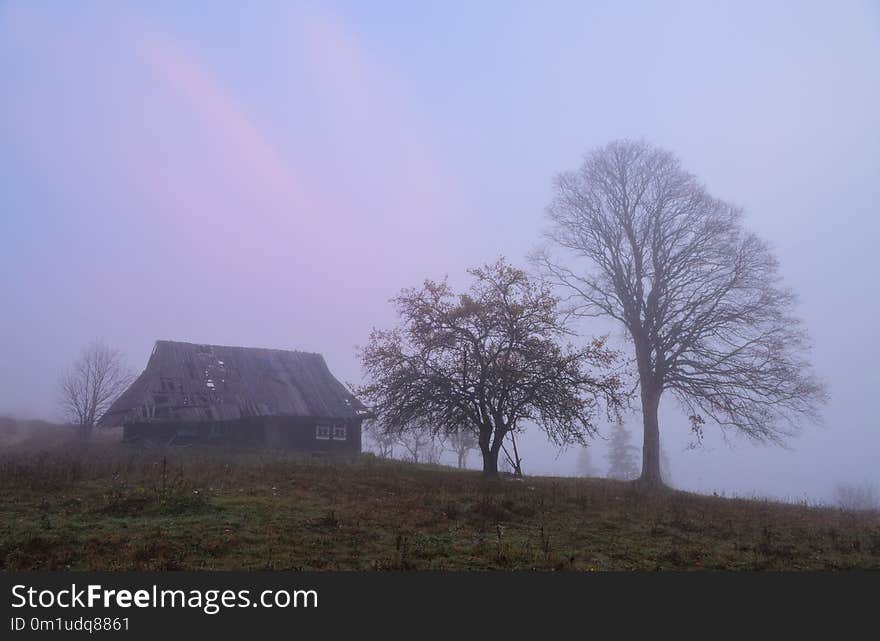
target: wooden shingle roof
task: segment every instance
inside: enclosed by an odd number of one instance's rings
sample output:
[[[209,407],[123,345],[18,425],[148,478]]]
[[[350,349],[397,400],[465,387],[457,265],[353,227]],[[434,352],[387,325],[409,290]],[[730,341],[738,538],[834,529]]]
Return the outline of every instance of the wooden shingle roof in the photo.
[[[331,418],[356,418],[366,414],[364,406],[332,375],[320,354],[285,350],[208,345],[158,340],[145,370],[109,409],[98,423],[103,426],[115,426],[136,422],[171,421],[217,421],[259,416],[289,416]]]

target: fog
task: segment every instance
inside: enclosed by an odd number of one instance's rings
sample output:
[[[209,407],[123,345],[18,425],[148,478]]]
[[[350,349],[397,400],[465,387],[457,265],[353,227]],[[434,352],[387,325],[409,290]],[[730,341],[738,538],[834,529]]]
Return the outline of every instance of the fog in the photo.
[[[336,378],[354,384],[361,380],[354,348],[365,343],[370,329],[395,322],[388,298],[430,276],[465,285],[465,269],[504,255],[519,266],[540,242],[555,173],[577,167],[585,151],[619,137],[643,138],[677,153],[714,195],[744,207],[747,226],[772,243],[786,282],[800,294],[799,311],[814,341],[813,363],[832,394],[821,426],[808,426],[784,448],[755,445],[706,425],[704,444],[693,449],[687,422],[667,396],[661,408],[661,437],[677,488],[823,501],[837,482],[880,482],[876,389],[878,374],[876,255],[880,191],[880,9],[876,3],[401,3],[261,4],[245,15],[239,3],[152,2],[149,7],[112,3],[49,5],[9,1],[0,6],[0,414],[57,419],[57,376],[96,336],[124,351],[132,368],[142,370],[156,339],[297,349],[323,353]],[[573,474],[578,451],[559,452],[532,429],[522,442],[525,473]],[[626,349],[619,327],[596,321],[590,331],[610,334]],[[591,457],[604,470],[604,443],[598,439]],[[637,444],[640,418],[628,419]]]

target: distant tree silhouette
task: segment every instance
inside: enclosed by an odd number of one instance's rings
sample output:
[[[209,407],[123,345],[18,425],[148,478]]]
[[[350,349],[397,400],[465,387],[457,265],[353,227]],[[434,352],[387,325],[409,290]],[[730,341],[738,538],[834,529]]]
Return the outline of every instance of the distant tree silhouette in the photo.
[[[578,476],[585,477],[593,477],[597,475],[596,470],[592,462],[592,459],[589,447],[584,446],[579,449],[576,470]]]
[[[364,430],[368,443],[369,447],[375,451],[376,455],[382,458],[393,458],[394,454],[394,447],[397,443],[396,434],[385,432],[377,422],[373,421],[369,421],[364,424]]]
[[[97,422],[133,380],[133,374],[125,364],[124,355],[118,350],[111,348],[104,343],[96,340],[83,349],[79,357],[60,379],[60,395],[59,404],[64,418],[77,426],[81,438],[85,440],[90,438]]]
[[[671,461],[665,448],[661,447],[661,473],[665,484],[672,486],[674,485],[672,478]]]
[[[607,455],[609,467],[607,477],[619,480],[632,480],[638,477],[639,473],[638,466],[638,448],[631,444],[631,434],[619,420],[611,430]]]
[[[834,489],[835,498],[838,505],[841,509],[849,511],[876,511],[880,510],[880,489],[875,483],[865,482],[861,484],[845,483],[838,483]]]
[[[466,429],[462,429],[450,434],[444,441],[445,446],[456,456],[457,465],[459,469],[465,469],[467,462],[467,456],[469,452],[478,448],[476,435]]]
[[[407,460],[414,463],[438,463],[442,454],[442,446],[437,434],[428,427],[421,425],[413,425],[405,429],[394,432],[395,440],[406,453]]]

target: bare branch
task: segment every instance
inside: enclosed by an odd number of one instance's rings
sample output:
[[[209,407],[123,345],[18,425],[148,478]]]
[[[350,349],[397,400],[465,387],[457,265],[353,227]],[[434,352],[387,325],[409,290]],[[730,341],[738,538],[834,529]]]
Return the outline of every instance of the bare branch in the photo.
[[[662,391],[670,389],[690,416],[705,415],[724,428],[733,428],[757,440],[779,442],[798,428],[801,419],[819,420],[819,407],[828,399],[825,387],[812,372],[807,358],[808,338],[794,312],[795,296],[782,286],[777,263],[766,244],[741,227],[742,211],[710,196],[696,178],[682,169],[674,155],[641,142],[616,141],[587,155],[579,171],[559,174],[547,215],[553,223],[546,237],[569,258],[583,259],[590,268],[561,262],[544,250],[532,258],[552,282],[570,292],[569,305],[572,314],[602,314],[622,322],[632,339],[641,387],[646,434],[642,479],[659,483],[659,440],[656,413]]]
[[[110,407],[115,400],[132,382],[134,374],[126,367],[123,354],[99,341],[94,341],[83,350],[79,359],[75,361],[71,368],[62,375],[59,384],[60,391],[59,404],[65,419],[79,427],[82,438],[88,438],[97,422]]]

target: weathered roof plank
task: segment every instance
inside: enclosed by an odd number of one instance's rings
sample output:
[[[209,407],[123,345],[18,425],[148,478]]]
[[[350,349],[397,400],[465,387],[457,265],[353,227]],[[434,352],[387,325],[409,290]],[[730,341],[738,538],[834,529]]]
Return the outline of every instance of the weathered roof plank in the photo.
[[[113,426],[134,422],[231,420],[253,416],[309,416],[325,418],[354,418],[362,415],[366,408],[331,374],[321,354],[296,351],[197,344],[163,340],[157,341],[146,369],[119,398],[101,420],[100,425]]]

